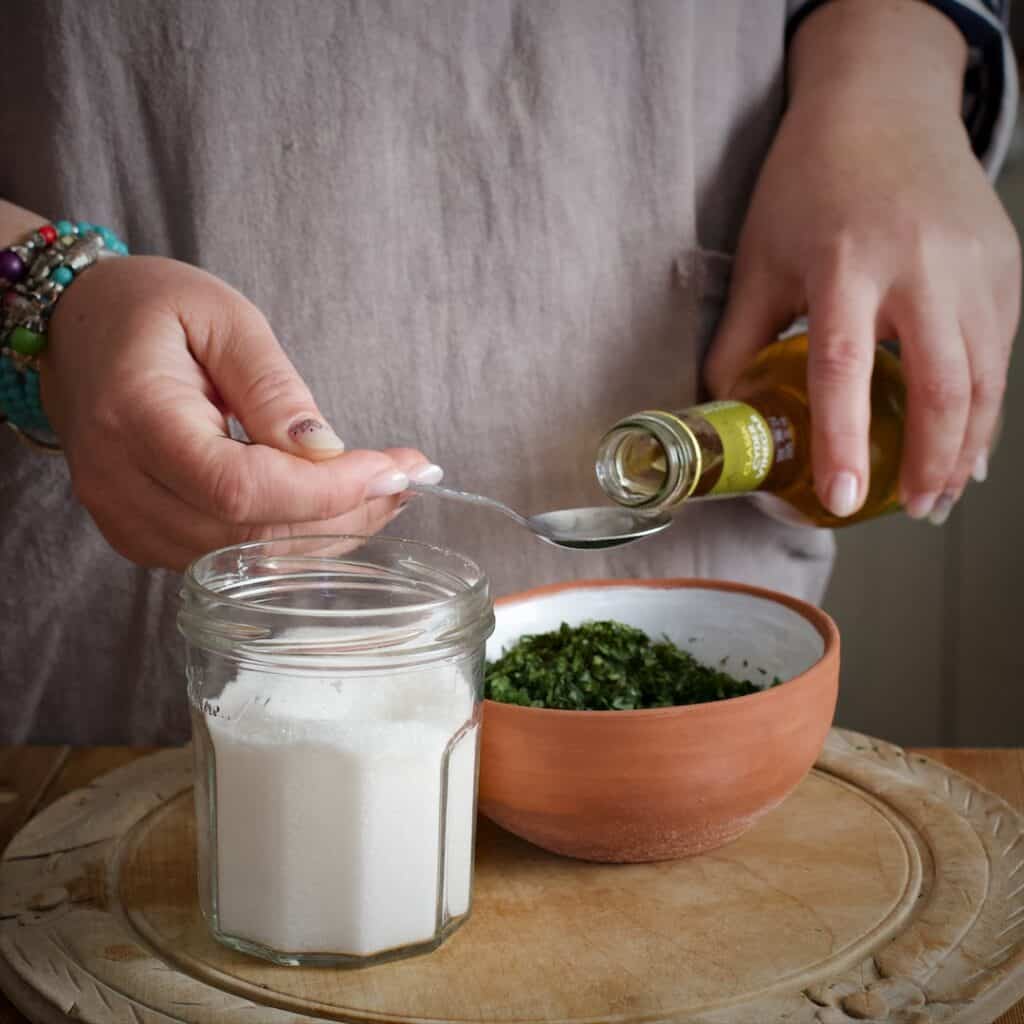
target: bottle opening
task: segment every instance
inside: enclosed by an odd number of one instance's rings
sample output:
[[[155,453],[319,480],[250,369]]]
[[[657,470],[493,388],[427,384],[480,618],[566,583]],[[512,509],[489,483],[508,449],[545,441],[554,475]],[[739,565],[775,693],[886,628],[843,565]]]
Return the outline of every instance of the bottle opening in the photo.
[[[662,442],[648,430],[638,426],[624,426],[612,430],[602,443],[597,462],[597,475],[602,488],[616,503],[632,506],[648,504],[666,492],[669,473],[669,456]]]

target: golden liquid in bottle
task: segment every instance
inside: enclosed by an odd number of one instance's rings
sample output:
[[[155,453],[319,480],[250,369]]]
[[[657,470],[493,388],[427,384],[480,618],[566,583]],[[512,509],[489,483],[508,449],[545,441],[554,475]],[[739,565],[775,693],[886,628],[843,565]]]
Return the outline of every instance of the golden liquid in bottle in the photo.
[[[748,484],[728,474],[727,444],[736,445],[735,436],[727,437],[715,422],[714,406],[697,406],[674,413],[643,413],[624,421],[607,434],[598,462],[598,476],[607,493],[617,501],[653,511],[667,510],[686,501],[751,492],[773,495],[794,510],[802,521],[821,527],[846,526],[897,509],[904,418],[905,394],[899,359],[882,347],[877,348],[871,387],[871,417],[869,447],[870,481],[866,500],[860,512],[842,520],[825,509],[815,493],[811,465],[811,423],[806,381],[808,338],[801,334],[775,343],[762,350],[737,384],[733,398],[757,410],[771,435],[772,449],[767,467]]]
[[[811,467],[811,421],[806,379],[808,339],[804,334],[765,347],[742,378],[735,397],[752,405],[765,416],[775,439],[776,452],[772,468],[760,489],[776,495],[817,526],[831,527],[852,524],[898,509],[898,483],[902,457],[905,398],[904,384],[898,358],[883,348],[877,348],[870,395],[871,417],[869,436],[869,488],[863,508],[853,516],[842,519],[831,514],[816,497]]]

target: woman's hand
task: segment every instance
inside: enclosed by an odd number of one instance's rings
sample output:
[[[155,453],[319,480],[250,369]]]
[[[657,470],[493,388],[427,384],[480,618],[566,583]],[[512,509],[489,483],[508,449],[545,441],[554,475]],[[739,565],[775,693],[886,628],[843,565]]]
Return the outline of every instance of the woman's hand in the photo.
[[[972,476],[982,481],[997,421],[1019,309],[1021,264],[1016,233],[971,149],[958,112],[965,51],[959,31],[943,15],[916,0],[835,0],[819,9],[797,33],[791,54],[791,103],[762,172],[740,240],[729,305],[705,369],[710,388],[726,396],[755,351],[800,314],[808,314],[810,341],[808,380],[813,426],[813,473],[819,498],[835,515],[849,516],[863,504],[868,484],[869,383],[876,339],[899,338],[909,398],[900,497],[910,516],[942,522]]]
[[[392,519],[410,476],[436,480],[440,473],[416,450],[346,452],[256,307],[225,283],[191,266],[162,258],[130,257],[103,261],[82,274],[62,298],[50,323],[50,343],[42,363],[42,404],[65,448],[75,492],[112,546],[127,558],[144,565],[181,569],[201,553],[236,542],[305,533],[373,533]],[[253,443],[246,445],[228,437],[227,413],[237,416]]]

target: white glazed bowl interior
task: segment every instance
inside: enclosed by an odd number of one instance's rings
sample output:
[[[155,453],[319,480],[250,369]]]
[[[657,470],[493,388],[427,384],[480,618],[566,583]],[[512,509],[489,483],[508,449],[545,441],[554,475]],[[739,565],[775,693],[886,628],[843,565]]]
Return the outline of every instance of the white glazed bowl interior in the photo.
[[[605,584],[565,589],[498,604],[495,608],[496,628],[486,645],[487,658],[492,661],[524,635],[556,630],[563,622],[575,627],[586,621],[612,619],[643,630],[655,641],[664,636],[705,664],[720,668],[736,678],[764,687],[776,677],[786,681],[810,669],[824,654],[824,640],[811,623],[794,610],[773,600],[741,592],[698,587],[646,586]]]

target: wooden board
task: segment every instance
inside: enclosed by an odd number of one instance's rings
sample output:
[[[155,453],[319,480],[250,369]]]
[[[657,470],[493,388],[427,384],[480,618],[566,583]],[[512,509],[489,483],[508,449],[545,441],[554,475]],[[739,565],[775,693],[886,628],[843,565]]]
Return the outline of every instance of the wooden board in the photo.
[[[834,731],[816,770],[787,802],[736,843],[714,854],[662,865],[600,866],[560,860],[486,825],[480,833],[473,919],[440,950],[424,958],[356,971],[276,968],[220,948],[207,937],[196,908],[189,752],[171,751],[138,761],[62,798],[18,833],[0,865],[0,983],[31,1020],[239,1022],[243,1021],[540,1021],[845,1022],[857,1020],[989,1022],[1024,993],[1024,818],[1007,804],[935,762],[856,734]]]
[[[44,792],[65,765],[68,755],[67,747],[39,747],[8,747],[0,752],[0,835],[7,839],[13,836],[29,817]]]

